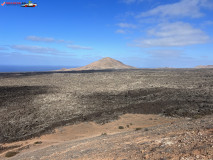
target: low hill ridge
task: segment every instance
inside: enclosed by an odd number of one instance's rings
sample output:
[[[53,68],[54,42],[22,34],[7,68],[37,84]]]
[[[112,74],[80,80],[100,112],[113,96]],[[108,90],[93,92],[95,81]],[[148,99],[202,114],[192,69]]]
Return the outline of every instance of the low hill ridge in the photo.
[[[198,65],[200,66],[196,66],[195,68],[213,68],[213,65]]]

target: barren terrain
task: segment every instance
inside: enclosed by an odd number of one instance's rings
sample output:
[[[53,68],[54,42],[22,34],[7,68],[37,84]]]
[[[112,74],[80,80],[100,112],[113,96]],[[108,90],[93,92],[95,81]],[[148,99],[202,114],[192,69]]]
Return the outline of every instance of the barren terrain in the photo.
[[[34,139],[29,142],[24,141],[18,143],[21,145],[16,147],[18,148],[10,151],[16,151],[17,155],[8,159],[4,157],[5,154],[0,155],[0,158],[11,160],[51,160],[100,160],[144,160],[142,159],[152,160],[212,160],[213,156],[213,116],[206,116],[201,119],[184,119],[173,122],[146,128],[142,128],[139,130],[133,130],[129,129],[119,133],[98,135],[86,137],[82,139],[73,140],[69,140],[64,131],[60,131],[65,135],[65,141],[59,141],[59,133],[47,135],[37,139]],[[53,137],[56,138],[54,141]]]
[[[51,133],[55,128],[66,125],[74,125],[82,123],[97,123],[97,125],[105,125],[109,122],[112,123],[122,115],[127,114],[153,114],[162,116],[179,118],[172,122],[170,118],[165,124],[160,123],[147,126],[147,130],[141,129],[136,130],[137,126],[120,133],[110,127],[111,132],[98,136],[100,133],[75,138],[87,138],[82,140],[76,140],[70,139],[66,142],[30,152],[16,155],[14,158],[22,159],[32,157],[36,157],[30,159],[45,159],[97,159],[113,159],[143,159],[144,157],[148,159],[154,159],[153,156],[162,155],[162,152],[167,152],[164,158],[168,159],[180,157],[194,157],[203,155],[207,160],[212,153],[212,129],[213,97],[213,69],[143,69],[145,70],[91,71],[69,72],[23,73],[0,74],[0,146],[6,143],[23,140],[42,135],[45,133]],[[180,140],[184,137],[198,146],[198,155],[187,154],[194,151],[193,146],[180,147],[180,151],[176,146],[177,142],[181,145],[186,144]],[[175,147],[175,149],[167,150],[168,146]],[[174,132],[174,137],[167,137]],[[192,138],[197,136],[199,142]],[[155,149],[151,150],[150,146],[155,146]],[[151,152],[156,153],[152,156]],[[103,129],[104,133],[108,131]],[[142,128],[146,126],[138,126]],[[204,135],[203,140],[201,135]],[[158,148],[163,145],[163,148]],[[83,153],[79,152],[80,149]]]
[[[200,66],[196,66],[195,68],[213,68],[213,65],[198,65]]]

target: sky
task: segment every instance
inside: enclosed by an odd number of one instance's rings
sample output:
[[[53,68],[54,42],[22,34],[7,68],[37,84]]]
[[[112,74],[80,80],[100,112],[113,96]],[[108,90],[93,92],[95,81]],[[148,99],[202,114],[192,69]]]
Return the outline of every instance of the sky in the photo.
[[[82,66],[98,60],[104,57],[110,57],[132,66],[143,68],[169,67],[184,68],[194,67],[198,65],[213,65],[213,0],[68,0],[49,1],[45,0],[36,0],[32,3],[37,3],[38,7],[20,7],[20,5],[1,5],[0,10],[1,19],[0,26],[0,65],[47,65]],[[25,2],[27,1],[1,0],[1,4],[4,2]]]

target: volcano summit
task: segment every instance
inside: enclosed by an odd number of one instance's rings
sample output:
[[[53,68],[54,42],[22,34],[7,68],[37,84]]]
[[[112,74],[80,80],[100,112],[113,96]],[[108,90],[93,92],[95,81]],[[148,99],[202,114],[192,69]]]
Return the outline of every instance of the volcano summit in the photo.
[[[98,61],[96,61],[92,63],[82,67],[74,68],[66,69],[62,69],[59,71],[66,71],[83,70],[99,70],[116,69],[137,69],[134,67],[126,65],[121,62],[116,60],[109,57],[105,57],[107,58],[104,58]]]

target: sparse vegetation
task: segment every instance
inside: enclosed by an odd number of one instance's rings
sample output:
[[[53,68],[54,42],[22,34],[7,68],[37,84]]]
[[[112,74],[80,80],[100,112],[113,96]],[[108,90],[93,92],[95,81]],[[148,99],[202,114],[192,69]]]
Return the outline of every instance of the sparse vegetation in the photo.
[[[42,144],[42,141],[37,141],[33,144]]]
[[[143,128],[136,128],[135,131],[141,130]]]
[[[135,131],[141,130],[143,128],[136,128]],[[148,131],[149,129],[148,128],[144,128],[144,131]]]
[[[20,147],[22,145],[15,145],[4,147],[1,145],[0,146],[0,154],[5,151],[9,150]]]
[[[16,156],[14,155],[18,154],[18,152],[10,151],[6,153],[5,156],[5,157],[9,158],[10,157]]]
[[[102,71],[87,71],[68,73],[18,73],[10,73],[0,74],[0,134],[0,143],[13,141],[30,138],[34,136],[38,136],[59,126],[84,121],[94,121],[100,124],[108,122],[118,118],[118,116],[128,113],[147,114],[162,114],[166,116],[185,117],[197,118],[209,114],[213,113],[212,96],[213,98],[213,88],[212,81],[213,73],[211,69],[200,70],[186,69],[156,69],[154,70],[145,70],[115,71],[110,70]],[[201,84],[206,84],[202,87],[197,87]]]
[[[117,127],[120,129],[124,129],[124,127],[122,126]]]
[[[127,128],[129,128],[129,125],[126,125]]]
[[[107,135],[107,133],[103,133],[100,135],[105,136]]]
[[[149,129],[148,128],[144,128],[144,131],[148,131]]]

